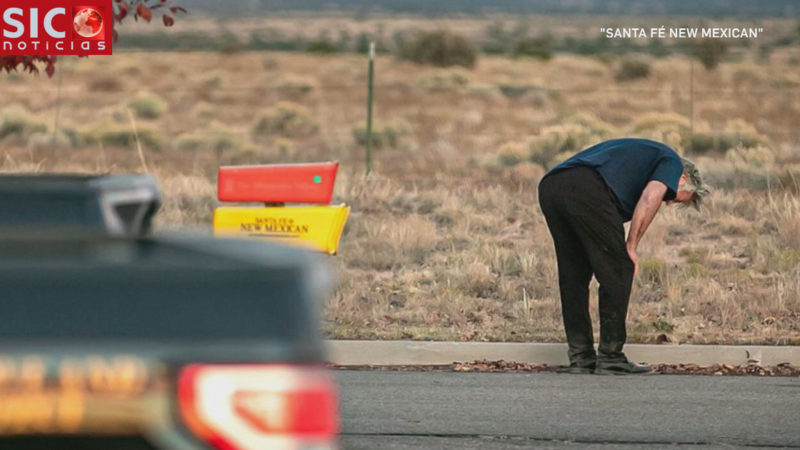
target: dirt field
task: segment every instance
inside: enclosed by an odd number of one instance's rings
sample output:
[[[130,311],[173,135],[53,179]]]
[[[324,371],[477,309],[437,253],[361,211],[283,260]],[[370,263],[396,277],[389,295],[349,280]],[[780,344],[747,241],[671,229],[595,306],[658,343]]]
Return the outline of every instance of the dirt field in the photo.
[[[36,171],[120,172],[144,170],[137,148],[137,135],[148,167],[158,178],[166,198],[159,222],[160,229],[187,228],[207,233],[215,200],[215,169],[222,164],[290,162],[338,159],[343,163],[335,198],[354,207],[338,256],[332,259],[340,275],[340,287],[325,305],[324,324],[327,335],[344,338],[560,341],[562,336],[552,244],[536,200],[536,185],[545,170],[571,153],[606,137],[641,136],[662,140],[682,151],[691,143],[697,151],[692,156],[715,189],[703,213],[664,207],[640,246],[640,271],[631,301],[629,335],[632,342],[800,344],[800,64],[800,48],[788,47],[766,57],[745,53],[710,72],[694,64],[694,92],[690,94],[690,61],[685,55],[646,60],[651,70],[648,77],[620,83],[614,78],[621,60],[557,54],[550,62],[481,55],[475,69],[439,69],[381,57],[377,60],[375,172],[365,180],[361,128],[364,122],[366,61],[359,55],[320,56],[282,53],[129,53],[62,61],[55,78],[0,74],[0,166],[5,172]]]

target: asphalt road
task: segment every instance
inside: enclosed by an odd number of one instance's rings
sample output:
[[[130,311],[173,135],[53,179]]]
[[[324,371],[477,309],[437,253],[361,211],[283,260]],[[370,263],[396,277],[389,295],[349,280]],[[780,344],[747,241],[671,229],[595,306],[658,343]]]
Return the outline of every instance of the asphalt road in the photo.
[[[675,446],[713,448],[752,447],[800,447],[800,378],[729,377],[652,375],[648,376],[611,376],[548,374],[347,371],[338,371],[343,425],[342,449],[451,449],[588,448],[662,448]]]

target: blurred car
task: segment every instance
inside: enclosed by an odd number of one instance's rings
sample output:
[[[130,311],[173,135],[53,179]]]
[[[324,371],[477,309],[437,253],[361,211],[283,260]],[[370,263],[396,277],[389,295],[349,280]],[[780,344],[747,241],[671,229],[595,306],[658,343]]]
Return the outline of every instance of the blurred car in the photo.
[[[152,177],[145,175],[4,175],[0,176],[0,233],[18,230],[50,232],[56,229],[116,236],[141,236],[149,232],[152,219],[161,204],[160,192]]]
[[[176,236],[135,237],[112,235],[93,226],[74,227],[76,221],[65,221],[67,225],[29,231],[0,226],[0,419],[0,449],[30,449],[322,449],[335,448],[338,425],[337,394],[330,374],[324,369],[322,344],[318,329],[317,308],[327,288],[327,269],[310,253],[263,242]],[[82,201],[92,213],[84,216],[96,220],[96,201],[88,198]],[[31,207],[26,213],[35,213],[42,224],[47,215]],[[1,217],[14,216],[15,225],[23,221],[6,210]],[[47,206],[46,196],[35,200]],[[35,177],[25,181],[36,185]]]

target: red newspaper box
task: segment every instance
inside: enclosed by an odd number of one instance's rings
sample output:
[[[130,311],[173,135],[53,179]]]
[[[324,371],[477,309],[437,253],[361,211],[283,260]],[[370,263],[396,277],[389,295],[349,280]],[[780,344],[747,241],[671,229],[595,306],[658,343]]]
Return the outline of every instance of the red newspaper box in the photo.
[[[334,184],[339,164],[338,162],[303,164],[237,166],[221,167],[218,172],[218,199],[223,202],[295,203],[329,204],[332,199]]]

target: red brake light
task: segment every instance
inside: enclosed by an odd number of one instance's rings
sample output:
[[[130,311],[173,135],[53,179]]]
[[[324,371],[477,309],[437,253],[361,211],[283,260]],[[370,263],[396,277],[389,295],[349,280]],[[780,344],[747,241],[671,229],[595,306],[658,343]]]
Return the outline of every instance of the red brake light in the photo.
[[[234,410],[243,418],[248,421],[256,428],[266,433],[285,433],[303,435],[312,435],[316,434],[333,435],[337,433],[337,424],[334,415],[328,412],[336,410],[336,399],[330,390],[309,390],[300,392],[280,393],[265,391],[240,391],[235,393],[233,399]]]
[[[192,365],[183,370],[179,378],[178,394],[181,413],[188,427],[198,436],[219,450],[321,448],[334,448],[338,427],[337,396],[332,378],[326,370],[316,367],[280,365]]]

